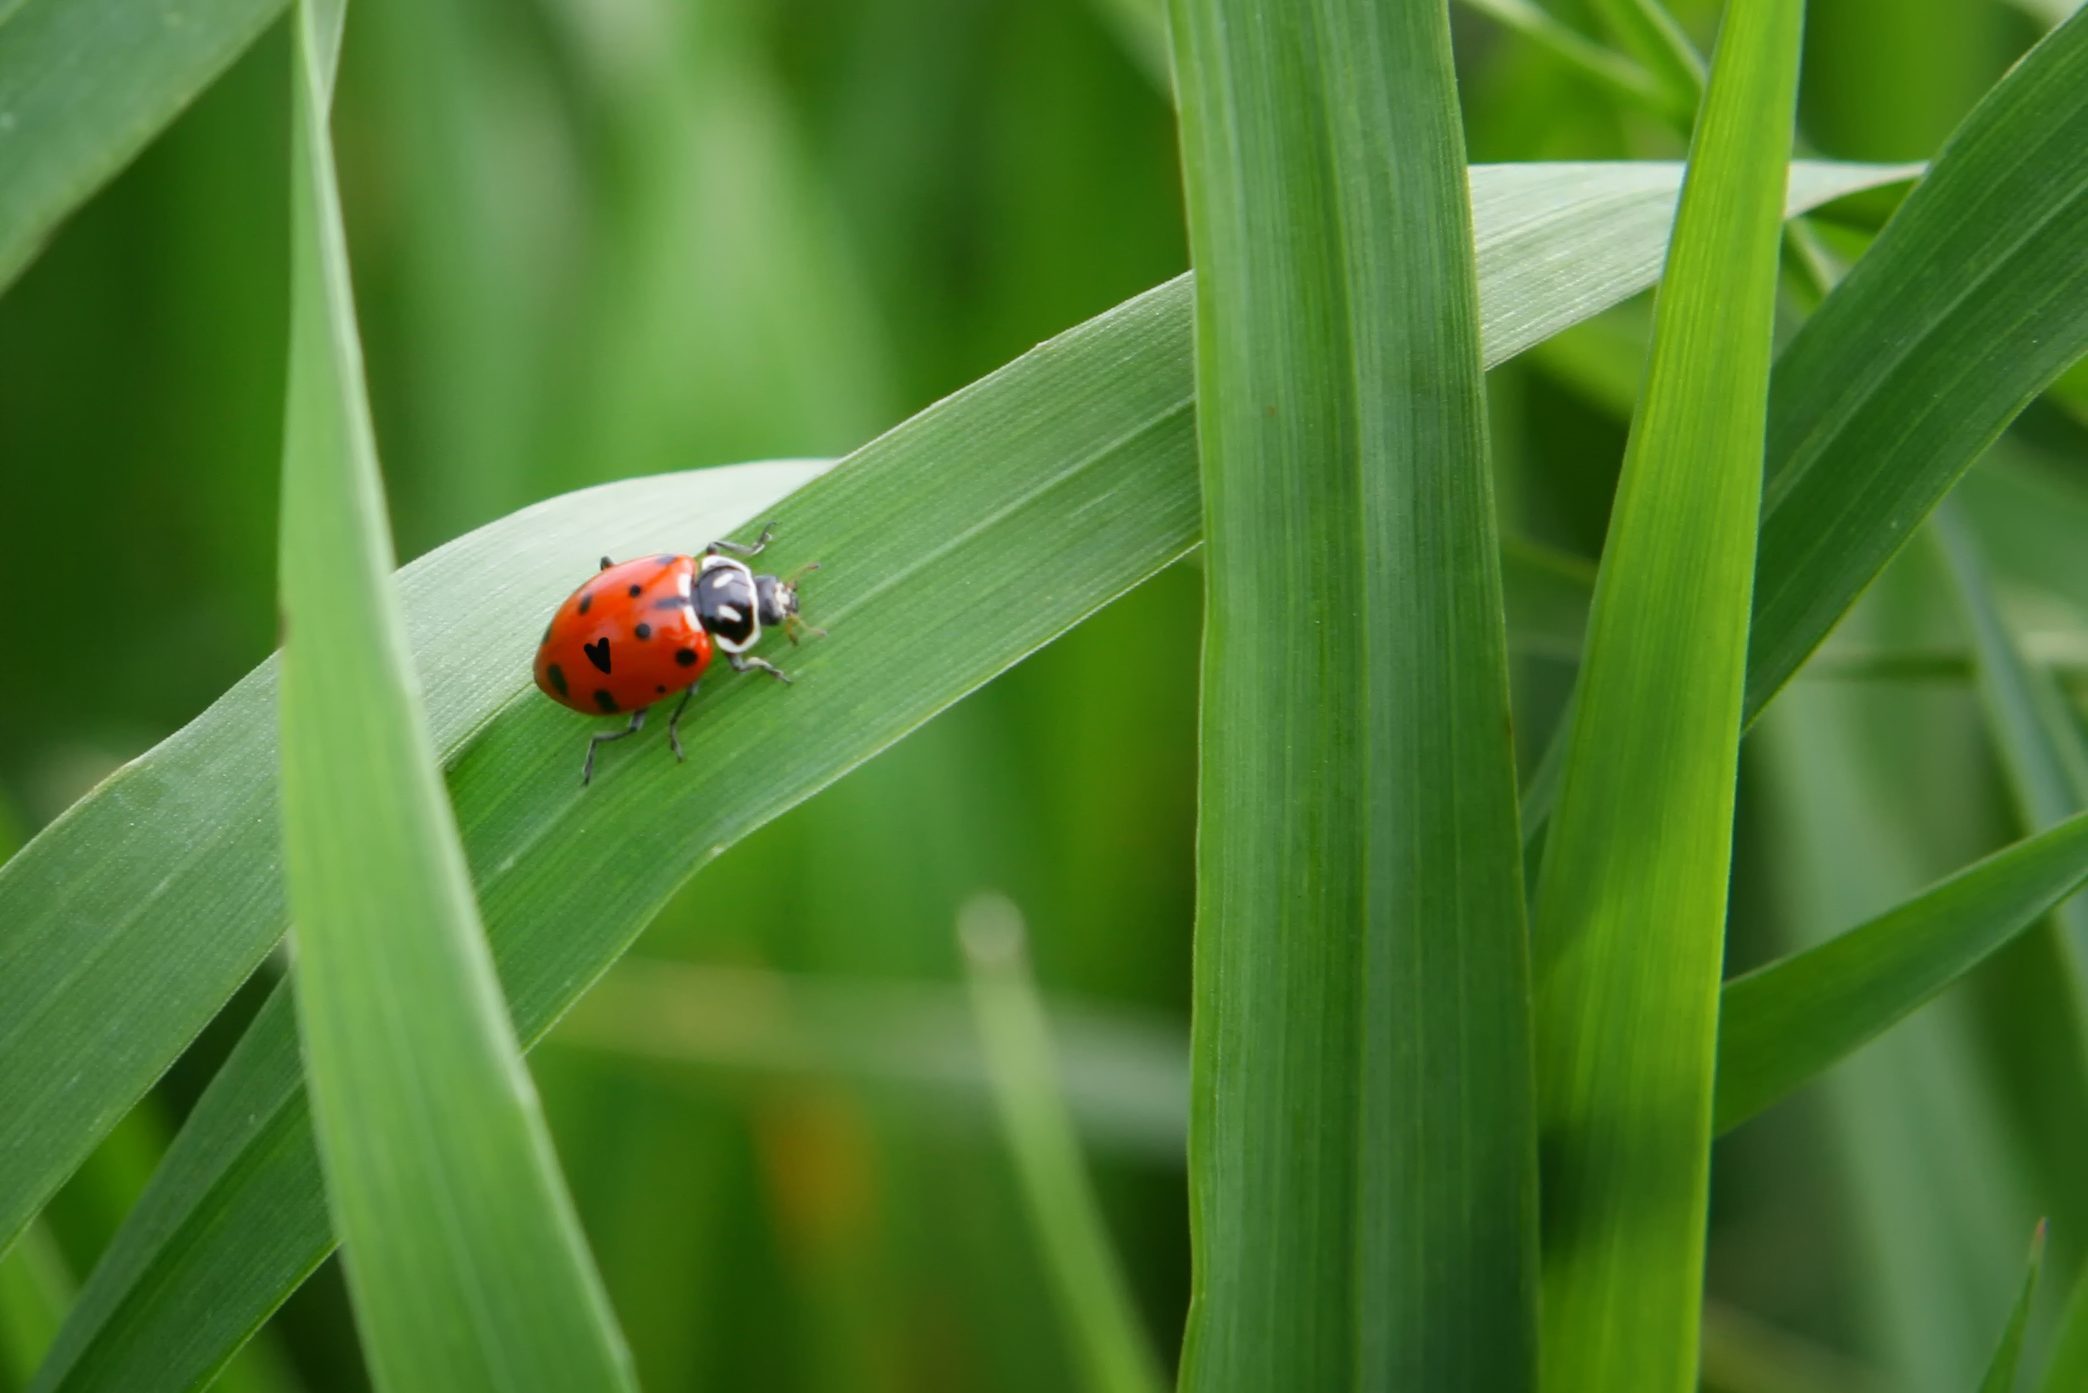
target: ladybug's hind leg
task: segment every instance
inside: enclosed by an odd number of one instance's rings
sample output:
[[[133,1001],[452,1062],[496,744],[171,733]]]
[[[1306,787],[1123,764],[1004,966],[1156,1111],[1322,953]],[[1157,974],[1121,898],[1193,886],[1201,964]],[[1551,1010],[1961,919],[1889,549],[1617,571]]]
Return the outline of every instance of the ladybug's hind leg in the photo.
[[[683,762],[685,758],[678,732],[678,724],[683,714],[698,688],[700,683],[689,686],[669,718],[668,735],[670,746],[678,763]]]
[[[648,708],[641,708],[633,712],[626,728],[612,732],[597,732],[590,737],[588,748],[583,767],[583,786],[591,781],[597,747],[601,744],[625,738],[642,730]]]

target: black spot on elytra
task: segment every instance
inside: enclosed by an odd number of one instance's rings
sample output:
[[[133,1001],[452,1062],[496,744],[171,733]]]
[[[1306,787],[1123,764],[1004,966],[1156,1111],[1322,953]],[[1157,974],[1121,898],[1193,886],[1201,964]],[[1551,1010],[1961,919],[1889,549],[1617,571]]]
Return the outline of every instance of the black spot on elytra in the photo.
[[[676,652],[675,659],[678,664],[685,667],[693,666],[697,661],[698,656],[695,650],[683,647]]]
[[[561,697],[568,695],[568,684],[561,667],[556,664],[550,664],[547,670],[547,679]]]
[[[641,640],[649,639],[652,633],[651,625],[640,621],[635,628],[635,636]]]
[[[594,693],[594,698],[597,705],[605,714],[614,714],[620,709],[613,695],[605,689],[597,689]]]
[[[633,598],[640,595],[642,591],[642,586],[638,584],[631,584],[628,588],[628,595]]]
[[[663,685],[656,685],[656,693],[664,695],[668,689]]]
[[[611,664],[609,639],[605,637],[595,642],[582,645],[583,649],[590,662],[606,675],[611,673]]]
[[[578,609],[579,613],[584,614],[588,612],[591,604],[591,593],[583,592],[579,598]]]

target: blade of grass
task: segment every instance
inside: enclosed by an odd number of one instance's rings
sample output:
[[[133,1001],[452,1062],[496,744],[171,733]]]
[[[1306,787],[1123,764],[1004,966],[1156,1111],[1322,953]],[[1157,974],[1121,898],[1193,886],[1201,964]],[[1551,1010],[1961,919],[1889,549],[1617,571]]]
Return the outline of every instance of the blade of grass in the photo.
[[[1687,112],[1672,88],[1658,82],[1636,62],[1583,36],[1531,0],[1465,0],[1467,6],[1530,40],[1572,68],[1589,77],[1613,95],[1663,111]]]
[[[29,263],[62,220],[127,162],[250,44],[282,9],[285,0],[186,0],[179,12],[130,0],[13,0],[0,4],[0,290]]]
[[[1540,1096],[1546,1148],[1543,1367],[1548,1387],[1683,1391],[1696,1379],[1713,1076],[1749,598],[1760,490],[1784,166],[1790,144],[1802,13],[1801,0],[1729,0],[1655,312],[1652,358],[1626,455],[1598,580],[1558,810],[1548,838],[1536,903]]]
[[[845,982],[754,969],[709,967],[627,958],[613,969],[560,1020],[548,1043],[720,1077],[831,1079],[896,1090],[927,1104],[977,1117],[989,1103],[989,1082],[967,999],[949,986],[917,982]],[[1188,1089],[1186,1026],[1138,1013],[1049,998],[1045,1004],[1057,1073],[1054,1082],[1087,1145],[1169,1167],[1183,1165]]]
[[[2054,1335],[2043,1374],[2037,1386],[2041,1393],[2072,1393],[2088,1385],[2088,1265],[2084,1265],[2076,1275]]]
[[[44,1354],[53,1341],[75,1293],[74,1281],[47,1227],[40,1222],[28,1228],[0,1259],[0,1388],[11,1390],[26,1388]]]
[[[2088,215],[2088,106],[2076,98],[2088,81],[2088,13],[2082,13],[2033,49],[1970,114],[1872,246],[1779,356],[1772,380],[1764,503],[1753,603],[1745,713],[1750,725],[1979,455],[2058,372],[2088,349],[2088,261],[2075,230]],[[1524,832],[1533,838],[1551,811],[1557,784],[1535,780],[1524,794]],[[1562,762],[1564,751],[1547,750],[1546,765]]]
[[[1760,712],[1925,517],[2016,415],[2065,368],[2088,350],[2088,251],[2079,231],[2088,218],[2088,15],[2082,13],[2040,42],[1970,114],[1882,233],[1780,355],[1773,383],[1767,488],[1748,676],[1748,719]]]
[[[533,1042],[677,887],[725,846],[789,808],[1195,544],[1199,534],[1188,348],[1191,283],[1184,277],[1074,330],[900,427],[782,507],[773,506],[821,466],[751,466],[608,485],[535,506],[416,560],[399,579],[433,736],[444,757],[495,951],[523,1040]],[[271,665],[264,665],[191,726],[120,773],[0,869],[0,1114],[19,1119],[15,1149],[0,1156],[0,1233],[13,1232],[267,952],[285,923],[275,863]],[[43,1387],[186,1387],[213,1369],[330,1250],[285,1008],[267,1009],[192,1117],[140,1211],[93,1274],[44,1375]],[[545,614],[595,557],[687,546],[772,515],[798,557],[823,556],[854,588],[810,599],[824,622],[845,615],[849,636],[806,651],[824,677],[758,703],[706,687],[690,724],[716,747],[675,777],[635,760],[637,786],[606,778],[580,803],[570,761],[581,728],[530,691],[525,659]],[[1645,286],[1657,271],[1677,175],[1675,167],[1476,168],[1473,175],[1484,337],[1491,361]],[[1796,166],[1794,203],[1898,178],[1900,169]],[[925,621],[914,598],[924,592],[950,601]],[[594,876],[608,893],[585,904],[573,897]]]
[[[1705,88],[1705,62],[1676,20],[1657,0],[1590,0],[1592,9],[1620,47],[1632,55],[1661,83],[1673,108],[1684,113],[1694,110]]]
[[[1750,1119],[1940,993],[2075,893],[2088,879],[2088,814],[2083,813],[1994,855],[1890,911],[1814,947],[1729,981],[1721,992],[1714,1132],[1723,1133]]]
[[[2013,1393],[2025,1335],[2041,1270],[2046,1240],[2046,1226],[2041,1220],[2034,1233],[2023,1284],[1986,1374],[1980,1385],[1980,1393]]]
[[[2088,807],[2088,745],[2067,709],[2055,681],[2028,663],[1996,600],[1980,547],[1958,508],[1945,505],[1934,519],[1934,533],[1955,577],[1976,652],[1979,689],[2011,793],[2023,823],[2034,830],[2048,827]],[[2088,957],[2088,913],[2065,916],[2067,937],[2077,962]]]
[[[1158,1362],[1144,1336],[1084,1168],[1070,1116],[1057,1088],[1050,1030],[1026,965],[1020,914],[1006,899],[987,895],[967,904],[958,923],[977,1031],[1023,1197],[1065,1320],[1094,1393],[1158,1393],[1163,1384]]]
[[[342,10],[306,1],[294,10],[291,330],[282,509],[282,593],[286,633],[280,684],[284,866],[293,915],[297,1011],[331,1211],[344,1240],[358,1327],[376,1384],[385,1389],[608,1389],[632,1386],[623,1344],[588,1256],[504,1008],[430,738],[416,702],[405,630],[389,580],[394,567],[367,404],[326,120]]]
[[[1288,11],[1244,0],[1175,0],[1172,19],[1192,260],[1197,270],[1197,384],[1207,562],[1198,832],[1191,1143],[1192,1296],[1181,1383],[1200,1392],[1279,1387],[1529,1388],[1535,1369],[1535,1158],[1522,871],[1465,164],[1445,0],[1335,0]]]

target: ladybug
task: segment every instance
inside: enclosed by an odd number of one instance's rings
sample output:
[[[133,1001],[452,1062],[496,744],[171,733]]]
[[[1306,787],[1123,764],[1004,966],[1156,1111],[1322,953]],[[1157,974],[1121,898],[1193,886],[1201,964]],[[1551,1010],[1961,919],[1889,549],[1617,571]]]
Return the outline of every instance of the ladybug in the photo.
[[[809,563],[787,578],[754,573],[743,559],[760,555],[774,534],[772,523],[751,546],[720,539],[697,555],[663,554],[617,563],[603,556],[599,573],[572,593],[553,613],[537,652],[533,671],[538,688],[558,703],[588,715],[630,713],[625,729],[591,735],[583,768],[583,784],[590,783],[598,745],[640,732],[650,705],[678,690],[683,694],[668,722],[668,741],[678,762],[684,759],[677,725],[713,657],[720,650],[736,672],[759,671],[787,684],[790,676],[763,659],[747,655],[766,626],[781,626],[794,645],[802,632],[825,635],[800,619],[796,580],[819,567]]]

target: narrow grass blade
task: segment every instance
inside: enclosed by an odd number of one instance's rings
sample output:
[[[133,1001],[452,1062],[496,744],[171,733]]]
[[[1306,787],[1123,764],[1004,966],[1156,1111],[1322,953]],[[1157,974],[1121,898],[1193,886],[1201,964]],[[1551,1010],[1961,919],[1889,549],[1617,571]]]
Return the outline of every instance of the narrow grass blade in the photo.
[[[6,1252],[0,1254],[0,1390],[26,1389],[38,1365],[56,1335],[75,1294],[74,1281],[48,1229],[41,1223],[31,1225]]]
[[[1927,1002],[2088,883],[2088,815],[2083,813],[1982,861],[1887,913],[1813,948],[1731,980],[1721,992],[1714,1132],[1723,1133],[1753,1117]]]
[[[1692,109],[1702,94],[1705,80],[1705,63],[1675,19],[1657,0],[1592,0],[1592,8],[1616,42],[1649,70],[1661,84],[1674,108],[1685,113]]]
[[[1190,283],[1183,277],[1064,335],[874,442],[825,479],[820,465],[765,464],[630,481],[543,502],[417,559],[398,578],[411,645],[520,1037],[533,1042],[682,882],[722,849],[874,754],[1198,542],[1199,524],[1189,347]],[[0,1234],[16,1228],[263,957],[286,923],[275,864],[272,711],[276,670],[265,664],[202,717],[78,804],[0,871],[0,1115],[20,1120],[0,1163]],[[266,1009],[184,1129],[151,1192],[85,1287],[39,1387],[129,1389],[145,1379],[181,1389],[206,1376],[331,1249],[299,1087],[292,1022],[281,1005]],[[599,555],[687,547],[772,516],[781,523],[780,549],[828,562],[808,601],[836,636],[799,659],[813,677],[766,702],[708,686],[691,712],[706,753],[678,772],[642,761],[581,797],[572,766],[582,727],[533,693],[525,661],[547,611]],[[1491,362],[1650,283],[1659,265],[1679,170],[1596,166],[1481,167],[1472,171],[1484,339]],[[1891,167],[1795,166],[1792,199],[1822,198],[1902,177]]]
[[[2088,1385],[2088,1265],[2084,1265],[2075,1277],[2048,1354],[2045,1369],[2037,1386],[2041,1393],[2073,1393]]]
[[[1144,1336],[1086,1174],[1069,1113],[1057,1089],[1049,1027],[1025,963],[1021,919],[1013,904],[997,897],[983,897],[967,906],[959,925],[978,1035],[993,1083],[994,1096],[1032,1225],[1065,1320],[1093,1393],[1158,1393],[1163,1385],[1158,1363]]]
[[[0,289],[37,254],[59,223],[128,161],[230,63],[284,7],[284,0],[185,0],[176,23],[164,7],[125,0],[0,0]]]
[[[1511,646],[1521,654],[1577,663],[1584,644],[1587,617],[1595,576],[1595,565],[1582,558],[1518,538],[1503,538],[1501,554],[1506,612]]]
[[[1843,1355],[1769,1324],[1726,1303],[1707,1300],[1704,1315],[1701,1393],[1888,1393],[1875,1374]]]
[[[823,1079],[901,1095],[924,1108],[984,1119],[991,1105],[989,1081],[968,999],[955,987],[911,981],[834,981],[757,969],[713,967],[627,958],[609,973],[560,1020],[548,1043],[720,1080]],[[1185,1024],[1117,1007],[1046,998],[1054,1090],[1064,1101],[1085,1146],[1168,1168],[1184,1164],[1188,1071]]]
[[[1526,38],[1614,94],[1640,105],[1680,112],[1688,110],[1671,87],[1660,84],[1634,61],[1593,41],[1563,23],[1531,0],[1465,0],[1467,6]]]
[[[377,1386],[385,1389],[608,1389],[631,1386],[626,1356],[561,1182],[485,945],[459,840],[414,692],[406,635],[389,582],[393,564],[366,401],[325,115],[341,11],[308,2],[297,7],[293,70],[292,317],[282,512],[282,594],[287,633],[280,690],[284,856],[293,915],[298,1013],[331,1209],[344,1238],[358,1325]]]
[[[1777,363],[1772,394],[1767,487],[1748,675],[1748,717],[1757,715],[1927,515],[2016,415],[2088,346],[2088,101],[2088,13],[2082,13],[2040,42],[1968,116],[1873,246],[1800,329]]]
[[[2031,1244],[2026,1275],[1999,1344],[1980,1386],[1980,1393],[2013,1393],[2025,1335],[2041,1270],[2046,1240],[2046,1225],[2039,1222]]]
[[[2088,745],[2050,674],[2031,667],[2002,614],[1980,547],[1958,510],[1946,505],[1935,518],[1935,533],[1956,581],[1977,657],[1978,684],[2010,791],[2023,822],[2032,829],[2045,828],[2088,807]],[[2068,922],[2068,935],[2075,956],[2088,966],[2088,915]]]
[[[1197,270],[1197,387],[1207,548],[1191,1142],[1193,1289],[1182,1386],[1204,1393],[1282,1386],[1507,1390],[1532,1386],[1535,1366],[1535,1155],[1522,878],[1508,712],[1504,625],[1485,436],[1476,280],[1444,0],[1349,1],[1281,11],[1243,0],[1177,0],[1173,14],[1192,258]]]
[[[1655,313],[1652,356],[1603,553],[1557,815],[1549,832],[1535,911],[1545,1187],[1544,1381],[1557,1389],[1685,1390],[1696,1376],[1716,1029],[1750,588],[1759,500],[1785,158],[1791,141],[1802,5],[1798,0],[1729,0]]]

